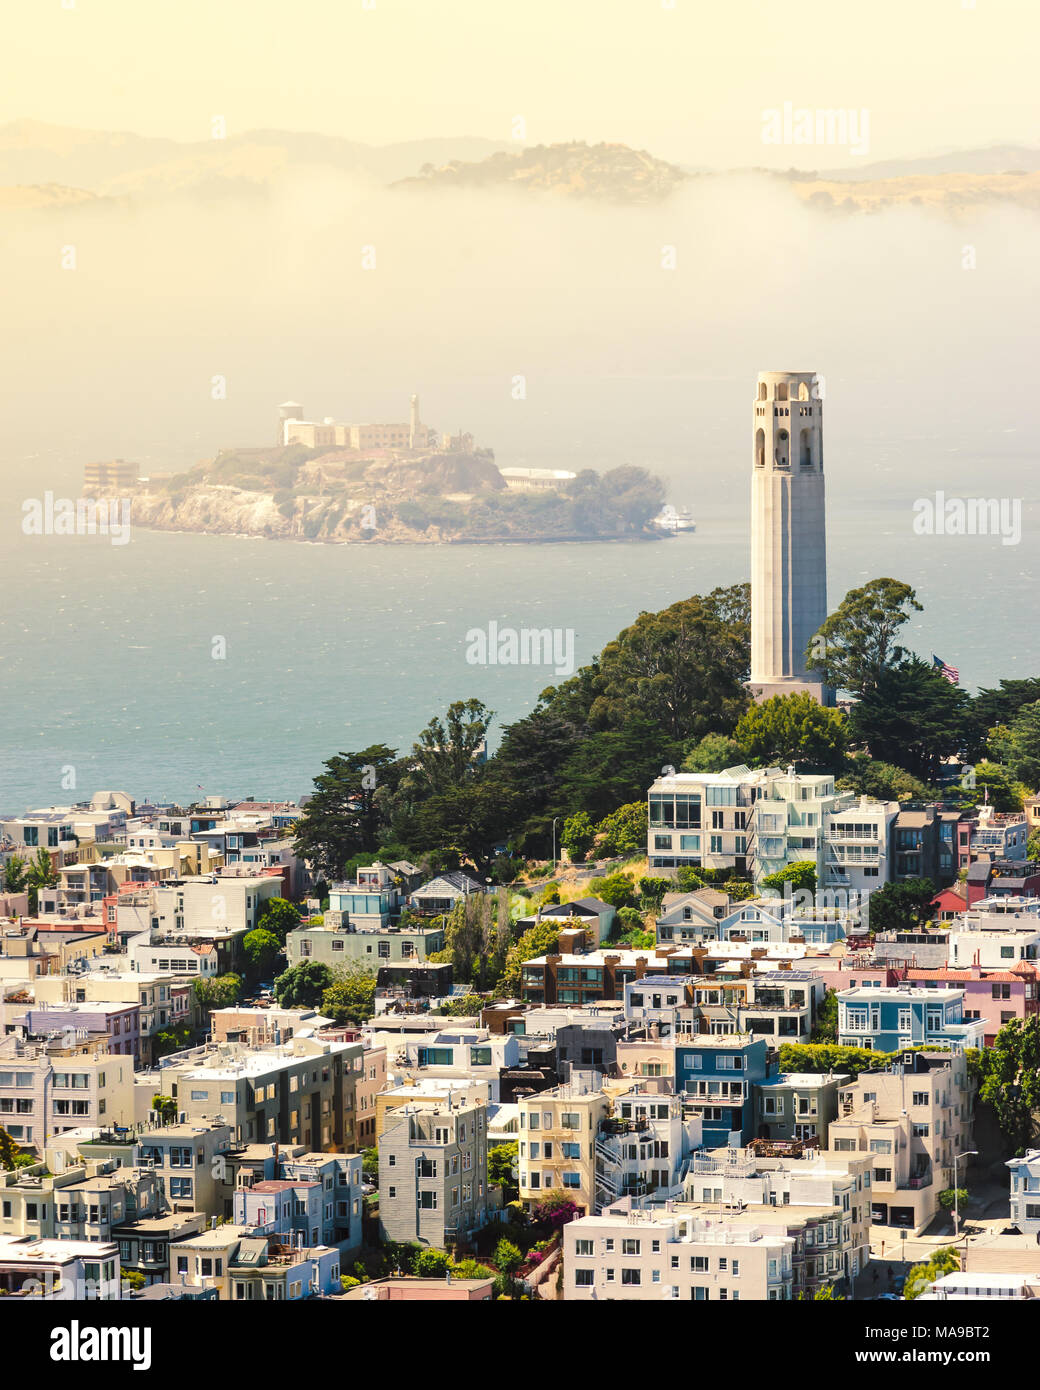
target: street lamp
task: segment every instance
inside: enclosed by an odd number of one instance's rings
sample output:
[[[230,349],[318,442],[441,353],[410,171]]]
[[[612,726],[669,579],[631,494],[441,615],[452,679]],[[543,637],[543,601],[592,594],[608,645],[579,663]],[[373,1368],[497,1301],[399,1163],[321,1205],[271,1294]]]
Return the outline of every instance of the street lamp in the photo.
[[[558,816],[553,818],[552,827],[552,838],[553,860],[553,872],[555,869],[557,860],[556,849],[556,825],[561,817]]]
[[[964,1151],[963,1153],[955,1154],[953,1158],[954,1190],[954,1239],[956,1243],[959,1231],[959,1210],[957,1176],[957,1164],[960,1158],[965,1158],[971,1156],[977,1156],[978,1151]],[[965,1248],[965,1262],[966,1264],[967,1242]]]

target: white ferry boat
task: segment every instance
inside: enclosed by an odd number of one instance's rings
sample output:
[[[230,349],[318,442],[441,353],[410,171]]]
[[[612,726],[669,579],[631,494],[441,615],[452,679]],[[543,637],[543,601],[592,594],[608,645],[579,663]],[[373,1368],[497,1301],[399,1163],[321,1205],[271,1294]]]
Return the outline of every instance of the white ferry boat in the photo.
[[[694,532],[696,528],[691,511],[687,508],[677,508],[671,504],[665,504],[652,522],[655,527],[673,534]]]

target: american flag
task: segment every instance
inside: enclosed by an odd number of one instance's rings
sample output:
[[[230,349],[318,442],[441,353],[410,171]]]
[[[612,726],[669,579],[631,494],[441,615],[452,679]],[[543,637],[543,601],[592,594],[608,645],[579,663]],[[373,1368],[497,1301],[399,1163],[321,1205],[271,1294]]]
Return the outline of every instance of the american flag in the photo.
[[[959,670],[946,663],[940,658],[933,654],[933,665],[940,673],[940,674],[952,684],[959,685]]]

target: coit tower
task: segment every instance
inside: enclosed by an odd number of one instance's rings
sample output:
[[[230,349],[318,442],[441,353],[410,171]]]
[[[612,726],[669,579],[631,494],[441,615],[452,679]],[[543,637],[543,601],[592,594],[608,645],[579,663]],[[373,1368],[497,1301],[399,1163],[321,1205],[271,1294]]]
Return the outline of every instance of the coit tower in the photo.
[[[833,693],[805,661],[806,648],[827,617],[826,578],[825,487],[823,463],[822,392],[815,372],[761,372],[754,400],[751,533],[751,689],[756,699],[807,691],[823,704],[833,704]]]

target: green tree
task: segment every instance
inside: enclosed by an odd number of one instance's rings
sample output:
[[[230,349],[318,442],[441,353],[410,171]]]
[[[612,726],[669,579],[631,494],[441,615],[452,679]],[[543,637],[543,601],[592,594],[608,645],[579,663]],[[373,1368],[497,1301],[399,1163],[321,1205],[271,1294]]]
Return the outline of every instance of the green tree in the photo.
[[[323,995],[336,981],[330,966],[311,960],[304,960],[280,975],[274,982],[274,991],[278,1004],[284,1008],[317,1008],[322,1001]]]
[[[618,909],[635,906],[635,882],[633,874],[618,870],[605,877],[593,878],[588,885],[589,895],[597,897]]]
[[[685,893],[693,892],[706,886],[706,881],[693,866],[683,865],[676,870],[676,881],[678,889]]]
[[[192,1031],[189,1025],[181,1024],[159,1031],[155,1036],[153,1047],[154,1057],[160,1057],[185,1049],[190,1045]]]
[[[20,1166],[18,1161],[21,1156],[19,1148],[15,1141],[4,1128],[0,1125],[0,1169],[7,1171],[12,1171]]]
[[[847,720],[842,711],[821,706],[808,692],[783,696],[774,696],[760,703],[751,705],[737,724],[734,736],[749,764],[768,765],[806,764],[830,768],[838,766],[842,761],[847,740]]]
[[[604,648],[600,658],[598,693],[589,714],[594,725],[619,727],[636,714],[657,724],[671,740],[685,741],[712,732],[728,733],[750,701],[745,687],[750,665],[750,585],[740,585],[681,601],[656,614],[643,613]]]
[[[785,865],[782,869],[773,874],[763,877],[762,886],[776,891],[782,894],[788,884],[792,893],[802,890],[815,893],[817,885],[817,880],[815,863],[810,860],[798,860]]]
[[[999,812],[1023,810],[1023,785],[1014,780],[1009,768],[985,760],[973,766],[974,786],[969,789],[971,801],[977,804],[986,801]]]
[[[25,888],[28,871],[28,867],[24,857],[17,854],[12,854],[4,866],[4,881],[5,891],[12,894],[21,892]]]
[[[333,980],[321,991],[320,1002],[321,1013],[331,1018],[339,1025],[351,1024],[359,1025],[372,1017],[375,1011],[376,975],[359,963],[354,963],[335,971]]]
[[[836,1293],[836,1284],[829,1284],[817,1287],[811,1297],[811,1301],[845,1301],[844,1296]],[[803,1290],[798,1296],[800,1300],[808,1300],[808,1294]]]
[[[494,1249],[492,1257],[494,1263],[498,1269],[507,1275],[513,1275],[524,1262],[524,1257],[519,1247],[503,1237],[498,1242]]]
[[[938,1250],[925,1262],[914,1265],[907,1276],[904,1288],[904,1300],[915,1300],[923,1294],[934,1281],[949,1273],[957,1271],[960,1267],[959,1255],[954,1249],[947,1247]]]
[[[521,971],[523,963],[554,950],[557,944],[560,928],[560,922],[544,921],[536,924],[525,932],[509,948],[498,988],[501,993],[519,994],[521,985]]]
[[[157,1093],[152,1096],[151,1109],[158,1114],[162,1123],[172,1123],[176,1118],[178,1112],[176,1099],[161,1093]]]
[[[671,880],[662,877],[644,876],[639,879],[640,906],[646,911],[660,912],[665,893],[673,890],[674,886]]]
[[[373,1184],[378,1184],[379,1178],[379,1161],[377,1145],[362,1151],[362,1173],[365,1180]]]
[[[1010,727],[1008,761],[1015,778],[1034,790],[1040,787],[1040,701],[1021,707]]]
[[[275,933],[265,928],[256,928],[243,937],[243,949],[249,964],[250,971],[254,979],[262,979],[271,971],[282,949],[282,943]]]
[[[341,879],[345,863],[355,854],[373,851],[377,846],[382,822],[377,794],[385,779],[395,781],[400,774],[395,762],[396,752],[381,743],[357,752],[341,752],[324,762],[325,771],[315,778],[314,791],[296,825],[295,852],[329,881]]]
[[[931,903],[937,891],[935,883],[928,878],[914,878],[885,884],[871,893],[869,900],[869,921],[871,932],[912,929],[922,924],[932,913]]]
[[[856,795],[878,800],[925,801],[933,798],[934,794],[931,786],[900,767],[875,759],[865,752],[854,753],[846,762],[842,774],[836,781],[836,789],[853,791]]]
[[[721,772],[741,764],[744,760],[744,753],[740,745],[735,739],[719,733],[708,733],[691,745],[683,758],[680,770],[686,772],[705,772],[712,773]]]
[[[243,985],[242,977],[237,974],[229,972],[219,976],[203,979],[198,979],[194,982],[196,1001],[207,1015],[215,1009],[229,1007],[239,1002],[242,995]]]
[[[484,997],[477,994],[466,994],[466,995],[454,997],[441,1007],[439,1011],[443,1015],[451,1017],[471,1017],[479,1015],[484,1005]]]
[[[478,777],[481,771],[479,756],[486,744],[487,730],[494,716],[478,699],[450,703],[443,723],[439,717],[432,718],[420,735],[412,751],[418,779],[424,783],[431,797],[453,792]]]
[[[944,1211],[949,1212],[963,1210],[969,1199],[969,1191],[965,1188],[948,1188],[938,1193],[938,1202]]]
[[[596,834],[604,836],[604,851],[610,855],[622,855],[645,849],[647,841],[647,803],[644,799],[623,805],[604,818],[596,828]]]
[[[1003,1025],[985,1056],[985,1070],[979,1090],[979,1099],[993,1108],[998,1125],[1011,1155],[1019,1155],[1033,1144],[1035,1135],[1034,1113],[1040,1108],[1040,1017],[1035,1015],[1025,1020],[1014,1019]]]
[[[561,844],[574,862],[583,861],[595,841],[596,831],[588,812],[580,811],[564,820],[561,838]]]
[[[429,1248],[420,1251],[415,1258],[412,1267],[413,1272],[417,1277],[432,1278],[443,1278],[449,1271],[451,1262],[448,1254],[441,1250]]]
[[[517,1191],[517,1179],[512,1175],[517,1163],[518,1144],[514,1142],[489,1147],[487,1156],[488,1176],[489,1185],[501,1186],[508,1191]]]
[[[28,889],[28,905],[30,915],[35,915],[38,910],[39,892],[42,888],[52,887],[58,883],[58,876],[52,865],[51,858],[45,849],[40,848],[29,865],[26,875],[26,885]]]
[[[138,1292],[147,1286],[147,1278],[143,1272],[131,1269],[121,1268],[121,1283],[124,1289],[128,1289],[132,1293]]]
[[[957,751],[965,740],[968,724],[968,697],[963,691],[949,683],[934,667],[915,656],[896,666],[882,670],[875,685],[865,692],[850,713],[850,734],[855,742],[867,745],[872,756],[904,768],[920,779],[934,780],[938,775],[942,758]]]
[[[837,689],[844,689],[862,698],[877,687],[883,673],[904,660],[907,652],[895,642],[896,635],[914,611],[923,611],[912,588],[904,583],[887,578],[873,580],[848,592],[836,611],[829,616],[809,644],[804,657],[809,667],[817,671],[826,683]]]
[[[257,929],[262,929],[274,935],[279,945],[284,945],[288,933],[299,928],[301,924],[300,913],[295,905],[282,897],[274,897],[264,901],[260,906],[257,915]]]
[[[811,1043],[837,1043],[839,1010],[836,992],[828,988],[819,1006],[811,1037]]]
[[[495,982],[501,977],[512,940],[512,921],[507,892],[503,889],[497,894],[496,909],[496,922],[491,964],[491,977]]]

